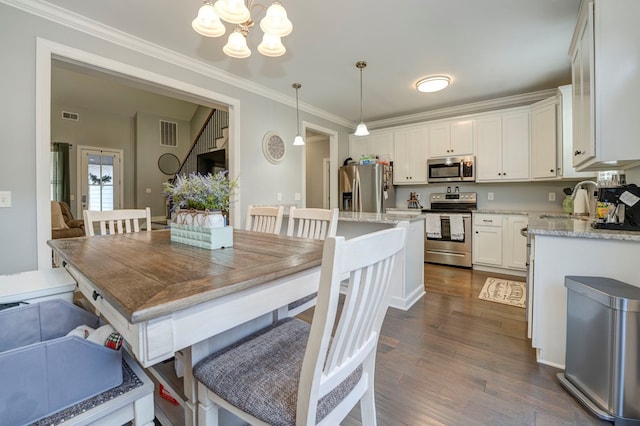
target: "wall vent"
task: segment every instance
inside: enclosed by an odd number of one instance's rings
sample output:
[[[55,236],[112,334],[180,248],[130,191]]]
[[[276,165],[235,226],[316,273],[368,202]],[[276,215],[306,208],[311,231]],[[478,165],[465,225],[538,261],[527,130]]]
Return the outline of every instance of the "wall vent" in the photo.
[[[61,115],[62,117],[62,119],[75,121],[79,121],[79,114],[77,113],[72,112],[62,111]]]
[[[177,123],[168,121],[160,120],[160,144],[164,146],[170,146],[174,147],[177,146]]]

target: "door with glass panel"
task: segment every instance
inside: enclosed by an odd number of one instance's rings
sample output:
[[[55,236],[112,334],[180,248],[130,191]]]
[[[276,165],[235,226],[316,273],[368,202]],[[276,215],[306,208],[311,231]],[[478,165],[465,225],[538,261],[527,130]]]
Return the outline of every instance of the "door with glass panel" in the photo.
[[[80,193],[80,210],[95,210],[99,211],[120,209],[122,204],[121,195],[121,161],[122,151],[118,150],[112,150],[80,147],[79,152],[81,166],[79,175]]]

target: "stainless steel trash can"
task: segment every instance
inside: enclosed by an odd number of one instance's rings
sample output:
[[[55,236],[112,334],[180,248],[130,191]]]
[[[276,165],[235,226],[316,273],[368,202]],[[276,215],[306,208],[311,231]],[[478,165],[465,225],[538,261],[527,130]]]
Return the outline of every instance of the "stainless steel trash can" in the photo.
[[[605,420],[614,421],[616,425],[640,425],[640,288],[614,279],[598,277],[565,276],[565,286],[568,290],[567,301],[566,372],[557,374],[559,379],[566,389],[585,405],[594,415]]]

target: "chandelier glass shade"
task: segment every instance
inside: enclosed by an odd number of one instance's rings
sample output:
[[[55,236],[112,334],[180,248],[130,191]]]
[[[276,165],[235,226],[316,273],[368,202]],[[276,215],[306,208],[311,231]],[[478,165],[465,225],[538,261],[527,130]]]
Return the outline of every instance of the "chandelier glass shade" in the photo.
[[[299,83],[295,83],[291,86],[296,90],[296,108],[297,130],[297,134],[295,138],[294,139],[293,144],[294,146],[298,146],[305,145],[304,139],[303,138],[300,133],[299,107],[298,100],[298,90],[303,86]]]
[[[365,136],[370,135],[366,125],[363,121],[363,106],[362,71],[368,64],[364,61],[360,61],[356,63],[356,67],[360,70],[360,123],[358,124],[354,133],[355,136]]]
[[[268,8],[259,4],[254,4],[254,0],[246,0],[249,4],[245,4],[245,0],[217,0],[213,4],[213,0],[206,0],[200,8],[197,16],[192,22],[192,28],[198,33],[207,37],[220,37],[227,31],[222,21],[235,25],[233,32],[229,35],[227,44],[223,48],[223,52],[229,56],[236,58],[245,58],[251,55],[246,39],[250,28],[255,25],[250,11],[255,7],[260,7],[266,10],[265,15],[260,22],[260,28],[264,34],[261,42],[258,46],[258,51],[265,56],[276,57],[284,55],[286,51],[281,39],[292,32],[293,26],[287,16],[287,12],[280,2],[274,1]]]

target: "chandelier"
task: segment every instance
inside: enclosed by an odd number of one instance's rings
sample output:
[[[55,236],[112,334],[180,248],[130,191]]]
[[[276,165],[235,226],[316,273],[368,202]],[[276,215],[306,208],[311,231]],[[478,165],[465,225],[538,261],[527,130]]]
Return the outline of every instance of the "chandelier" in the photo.
[[[245,58],[251,55],[251,51],[247,45],[247,36],[251,27],[255,24],[250,11],[257,6],[263,9],[267,12],[259,25],[264,34],[261,42],[257,48],[262,55],[270,57],[277,57],[285,54],[286,50],[280,38],[291,34],[293,26],[291,22],[287,17],[287,12],[279,1],[275,1],[267,8],[250,0],[236,0],[216,0],[214,4],[212,0],[205,0],[203,6],[199,9],[197,17],[192,21],[192,28],[199,34],[209,37],[220,37],[227,31],[221,20],[235,25],[233,32],[229,35],[227,43],[223,48],[223,52],[233,58]]]

